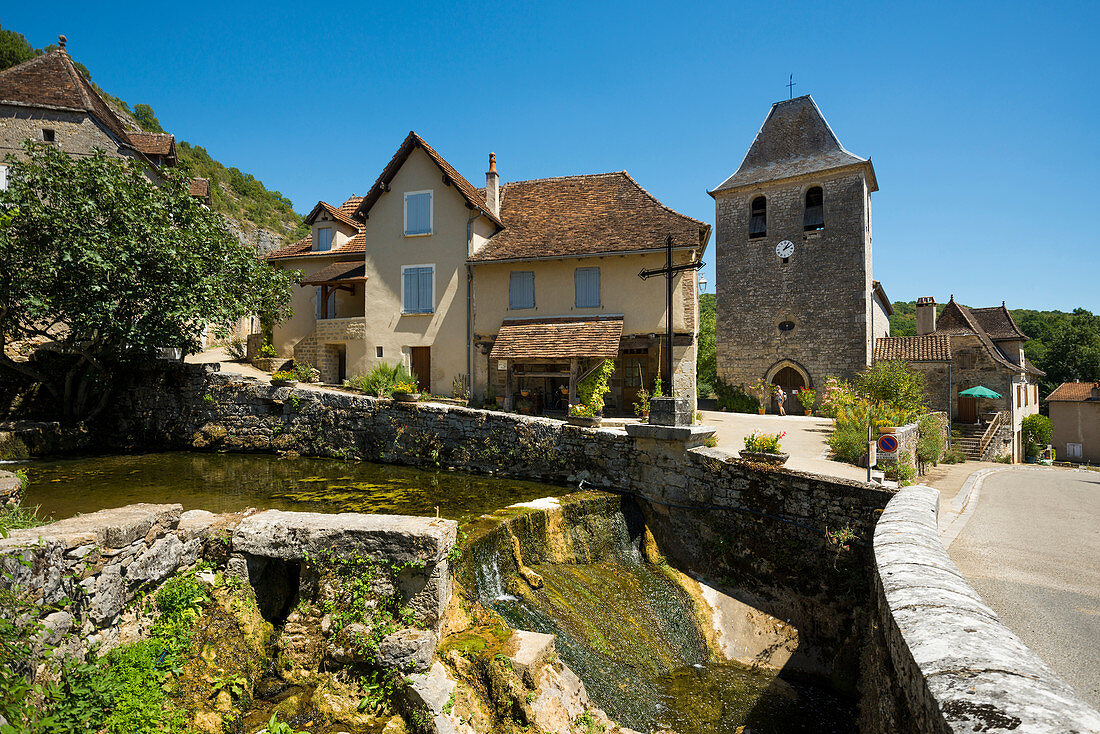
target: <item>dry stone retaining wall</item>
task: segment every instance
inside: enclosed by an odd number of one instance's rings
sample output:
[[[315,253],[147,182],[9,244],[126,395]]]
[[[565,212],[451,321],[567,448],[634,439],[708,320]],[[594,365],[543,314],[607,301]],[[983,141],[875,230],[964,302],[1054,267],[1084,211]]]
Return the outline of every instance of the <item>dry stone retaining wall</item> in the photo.
[[[874,689],[864,697],[862,731],[921,732],[1028,732],[1033,734],[1100,731],[1100,714],[1089,706],[1007,627],[970,587],[941,544],[937,527],[939,491],[926,486],[904,487],[888,504],[874,533],[874,637],[865,666]]]

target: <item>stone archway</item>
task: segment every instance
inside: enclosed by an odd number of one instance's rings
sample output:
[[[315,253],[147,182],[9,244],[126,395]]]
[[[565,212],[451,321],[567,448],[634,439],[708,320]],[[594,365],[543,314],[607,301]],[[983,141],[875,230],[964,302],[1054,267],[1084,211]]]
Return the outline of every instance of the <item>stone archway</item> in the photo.
[[[787,415],[803,415],[804,411],[797,395],[797,390],[803,387],[812,387],[808,371],[800,364],[791,360],[781,360],[775,364],[768,370],[766,380],[769,384],[781,386],[786,396],[783,406]],[[772,395],[767,403],[768,411],[778,413],[778,403]]]

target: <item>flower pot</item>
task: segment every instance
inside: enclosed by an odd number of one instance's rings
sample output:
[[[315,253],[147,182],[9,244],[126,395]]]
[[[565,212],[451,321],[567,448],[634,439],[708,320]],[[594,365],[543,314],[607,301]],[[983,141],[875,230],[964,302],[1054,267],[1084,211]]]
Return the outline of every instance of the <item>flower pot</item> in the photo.
[[[280,387],[288,387],[293,386],[297,384],[297,380],[291,380],[271,379],[270,381],[273,386]]]
[[[742,450],[738,453],[742,459],[753,462],[764,463],[775,465],[783,465],[789,458],[789,453],[771,453]]]
[[[895,434],[897,430],[897,426],[882,426],[877,429],[879,434],[884,434],[882,435],[891,434]]]
[[[759,407],[758,410],[758,414],[760,415],[764,415],[766,409],[763,407]]]
[[[565,419],[570,425],[593,428],[599,427],[601,420],[601,416],[569,416]]]
[[[396,402],[407,403],[415,403],[419,401],[420,395],[419,393],[394,393],[393,398]]]

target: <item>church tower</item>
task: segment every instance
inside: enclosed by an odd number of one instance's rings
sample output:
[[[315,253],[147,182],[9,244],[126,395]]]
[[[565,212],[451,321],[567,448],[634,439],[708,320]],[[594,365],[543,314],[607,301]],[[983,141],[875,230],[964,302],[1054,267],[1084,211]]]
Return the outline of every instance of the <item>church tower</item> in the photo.
[[[804,385],[821,393],[827,377],[848,378],[871,362],[874,337],[888,335],[889,302],[880,285],[872,279],[872,253],[870,194],[878,189],[872,163],[845,150],[809,95],[774,104],[737,171],[710,193],[716,201],[717,308],[716,352],[718,377],[728,384],[752,386],[760,379],[782,386],[788,396],[785,406],[789,414],[803,412],[793,392]],[[770,396],[764,403],[771,412],[777,408]]]

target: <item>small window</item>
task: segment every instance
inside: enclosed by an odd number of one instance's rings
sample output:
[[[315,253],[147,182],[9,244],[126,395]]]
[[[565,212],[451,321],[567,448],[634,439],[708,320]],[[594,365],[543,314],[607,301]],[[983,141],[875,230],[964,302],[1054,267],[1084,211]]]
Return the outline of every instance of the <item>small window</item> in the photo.
[[[333,236],[333,229],[330,227],[316,229],[317,240],[315,250],[318,251],[328,251],[331,249]]]
[[[811,188],[806,192],[805,199],[804,224],[804,231],[818,230],[824,228],[823,207],[823,189],[819,185]]]
[[[405,194],[405,236],[432,234],[432,191],[414,192]]]
[[[380,359],[383,358],[383,347],[381,346],[376,346],[376,357]]]
[[[795,327],[795,323],[792,321],[784,321],[779,324],[778,327],[780,331],[787,332],[792,331]]]
[[[434,312],[434,295],[433,291],[434,271],[433,266],[419,266],[415,267],[403,267],[402,272],[402,292],[403,312],[407,314],[429,314]]]
[[[1069,459],[1075,459],[1079,460],[1082,459],[1083,451],[1083,445],[1080,443],[1066,443],[1066,457]]]
[[[515,271],[510,273],[509,294],[509,309],[525,309],[534,308],[535,304],[534,291],[534,271]]]
[[[765,237],[767,230],[766,199],[762,196],[758,196],[752,200],[750,211],[749,234],[749,238]]]
[[[595,266],[575,269],[575,307],[580,308],[595,308],[600,307],[600,269]]]
[[[55,142],[56,138],[55,130],[51,129],[43,128],[42,131],[43,141],[48,142]]]

